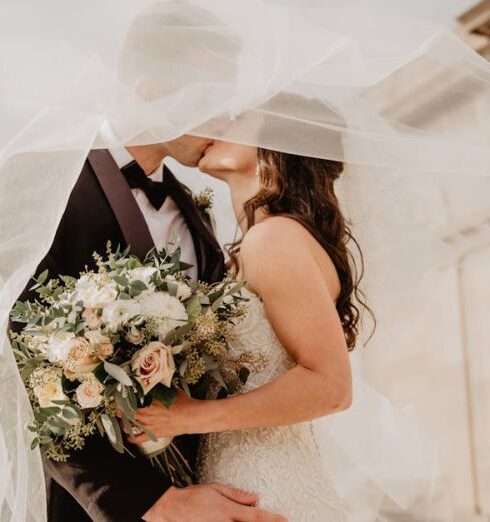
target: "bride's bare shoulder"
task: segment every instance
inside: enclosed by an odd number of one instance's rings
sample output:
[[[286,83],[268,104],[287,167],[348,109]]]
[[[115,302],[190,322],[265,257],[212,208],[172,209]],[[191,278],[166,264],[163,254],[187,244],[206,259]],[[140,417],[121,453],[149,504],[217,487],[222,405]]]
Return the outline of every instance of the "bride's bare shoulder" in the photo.
[[[327,283],[332,295],[337,295],[338,277],[333,262],[324,250],[305,227],[293,219],[285,216],[274,216],[266,219],[255,225],[248,231],[243,240],[240,251],[241,275],[260,296],[263,287],[283,286],[286,279],[290,286],[296,284],[303,286],[310,283],[313,289],[318,286],[322,280]]]
[[[291,218],[283,216],[272,216],[265,219],[252,227],[244,236],[241,247],[241,256],[254,255],[259,251],[265,254],[269,252],[274,253],[285,248],[289,250],[292,244],[297,245],[308,241],[309,232],[299,223],[295,220]]]
[[[240,250],[240,259],[243,269],[250,278],[276,277],[281,272],[291,271],[300,264],[304,269],[310,263],[314,263],[314,251],[311,235],[303,226],[293,219],[281,216],[268,217],[268,218],[253,226],[244,236]]]

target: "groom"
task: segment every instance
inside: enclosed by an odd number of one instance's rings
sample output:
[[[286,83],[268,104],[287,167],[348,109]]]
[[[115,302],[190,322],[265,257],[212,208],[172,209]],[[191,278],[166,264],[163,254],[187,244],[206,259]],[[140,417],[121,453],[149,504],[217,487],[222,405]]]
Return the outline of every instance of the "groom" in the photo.
[[[208,217],[198,209],[189,190],[179,182],[163,164],[163,159],[168,155],[187,166],[196,166],[210,143],[207,139],[183,136],[171,142],[133,147],[91,151],[72,192],[51,248],[37,269],[38,274],[48,268],[51,277],[62,275],[78,276],[85,267],[94,268],[92,252],[104,253],[109,239],[114,247],[130,245],[132,253],[142,258],[154,247],[161,248],[177,234],[182,251],[182,260],[193,265],[189,275],[193,278],[211,282],[221,280],[224,270],[223,254],[214,236]],[[45,469],[48,491],[48,522],[130,522],[143,520],[149,522],[280,521],[284,519],[254,507],[258,496],[216,484],[202,484],[178,490],[172,487],[168,480],[156,471],[145,458],[135,458],[115,452],[105,438],[91,437],[82,451],[74,451],[67,463],[45,462]],[[196,462],[198,440],[195,435],[177,439],[180,448],[190,462]],[[32,297],[27,290],[20,299]],[[111,132],[107,127],[103,132],[107,135]]]

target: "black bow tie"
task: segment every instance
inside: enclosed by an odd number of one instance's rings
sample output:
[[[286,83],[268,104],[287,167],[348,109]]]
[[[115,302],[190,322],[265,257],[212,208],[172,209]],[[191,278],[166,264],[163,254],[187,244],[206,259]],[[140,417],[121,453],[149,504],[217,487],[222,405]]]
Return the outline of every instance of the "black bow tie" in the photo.
[[[171,194],[172,188],[172,184],[165,181],[166,176],[164,176],[163,182],[156,182],[150,179],[136,161],[133,161],[122,168],[121,171],[125,178],[131,189],[139,189],[143,190],[146,196],[152,205],[156,210],[160,209],[164,203],[167,196]]]

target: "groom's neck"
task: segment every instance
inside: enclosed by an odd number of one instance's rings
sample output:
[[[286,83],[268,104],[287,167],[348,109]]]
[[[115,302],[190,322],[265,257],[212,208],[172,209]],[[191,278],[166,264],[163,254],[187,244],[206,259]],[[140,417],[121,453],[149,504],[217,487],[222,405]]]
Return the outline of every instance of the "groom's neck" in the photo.
[[[157,144],[155,144],[136,146],[132,146],[126,147],[129,153],[144,171],[146,175],[150,175],[157,169],[168,153],[166,146],[162,142]]]

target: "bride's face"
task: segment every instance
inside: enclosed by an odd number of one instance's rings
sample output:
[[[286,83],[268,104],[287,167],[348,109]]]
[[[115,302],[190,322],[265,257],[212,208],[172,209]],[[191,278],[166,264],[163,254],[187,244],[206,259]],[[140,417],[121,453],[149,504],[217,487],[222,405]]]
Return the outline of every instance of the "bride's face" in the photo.
[[[257,151],[256,147],[215,140],[207,149],[199,164],[200,170],[212,176],[225,181],[229,180],[231,176],[238,175],[255,176],[258,164]]]

